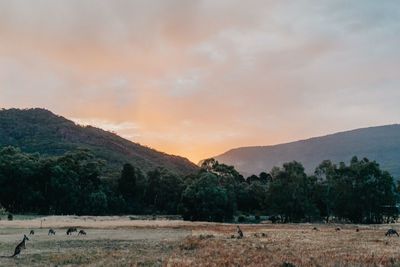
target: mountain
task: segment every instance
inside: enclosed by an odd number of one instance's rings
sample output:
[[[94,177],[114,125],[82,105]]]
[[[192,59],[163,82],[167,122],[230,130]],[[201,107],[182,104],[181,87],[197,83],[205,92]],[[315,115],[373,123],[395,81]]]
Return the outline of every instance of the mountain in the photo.
[[[120,171],[124,163],[131,163],[144,171],[148,171],[158,167],[164,167],[169,170],[179,174],[188,174],[196,171],[198,167],[187,159],[177,156],[169,155],[127,140],[113,133],[109,132],[90,126],[80,126],[69,120],[44,109],[2,109],[0,112],[0,147],[9,146],[19,147],[23,152],[36,152],[47,155],[53,156],[62,155],[67,152],[82,148],[90,150],[96,156],[101,159],[106,160],[106,166],[107,172],[116,173]]]
[[[389,125],[383,126],[358,129],[300,141],[270,146],[246,147],[233,149],[221,155],[214,157],[219,161],[226,164],[232,165],[244,175],[258,174],[263,171],[269,171],[274,166],[280,166],[286,162],[295,160],[302,163],[308,173],[313,173],[314,169],[324,160],[329,159],[336,163],[342,162],[348,162],[354,156],[361,158],[366,157],[371,160],[376,160],[384,170],[389,171],[396,179],[400,178],[400,125]]]

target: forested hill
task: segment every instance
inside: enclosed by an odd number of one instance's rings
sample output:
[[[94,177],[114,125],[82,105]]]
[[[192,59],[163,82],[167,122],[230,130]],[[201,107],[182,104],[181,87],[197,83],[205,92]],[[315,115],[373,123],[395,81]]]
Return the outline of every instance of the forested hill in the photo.
[[[355,155],[360,158],[366,157],[371,160],[375,160],[381,165],[382,169],[390,172],[396,180],[400,178],[400,125],[383,126],[359,129],[290,143],[271,146],[247,147],[233,149],[215,158],[221,162],[233,166],[244,175],[257,174],[263,171],[268,171],[274,166],[281,166],[283,162],[288,162],[294,160],[301,162],[308,173],[312,173],[317,165],[323,160],[328,159],[336,163],[343,161],[347,162]]]
[[[148,171],[158,167],[163,167],[178,174],[187,174],[197,171],[197,166],[185,158],[166,154],[130,141],[122,138],[115,134],[90,126],[81,126],[77,125],[73,122],[44,109],[4,109],[0,111],[0,147],[9,146],[19,147],[23,152],[36,152],[46,155],[62,155],[67,152],[82,148],[88,149],[99,158],[106,160],[106,172],[120,172],[121,168],[124,163],[130,163],[144,171]]]

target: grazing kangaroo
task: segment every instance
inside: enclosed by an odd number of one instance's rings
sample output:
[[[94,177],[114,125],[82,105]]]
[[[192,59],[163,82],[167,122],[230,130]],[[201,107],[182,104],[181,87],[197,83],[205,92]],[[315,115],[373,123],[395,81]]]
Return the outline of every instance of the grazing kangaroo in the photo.
[[[338,232],[339,231],[341,231],[341,229],[342,228],[338,227],[334,230]]]
[[[319,231],[320,230],[316,227],[312,227],[314,228],[311,230],[315,231]]]
[[[243,233],[239,226],[237,226],[237,231],[239,236],[237,237],[240,239],[244,237]]]
[[[399,235],[397,231],[393,229],[389,229],[386,233],[385,236],[389,236],[396,235],[399,237]]]
[[[78,234],[79,235],[86,235],[86,232],[84,230],[80,230]]]
[[[51,229],[49,229],[48,234],[49,235],[55,235],[56,234],[55,230]]]
[[[34,235],[35,234],[34,230],[30,230],[29,236],[30,235]]]
[[[68,228],[66,233],[68,234],[66,235],[70,235],[74,232],[77,232],[77,228]]]

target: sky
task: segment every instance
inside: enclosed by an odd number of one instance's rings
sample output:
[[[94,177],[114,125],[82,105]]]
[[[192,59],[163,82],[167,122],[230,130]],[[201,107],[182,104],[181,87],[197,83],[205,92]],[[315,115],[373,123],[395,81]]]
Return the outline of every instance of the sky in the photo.
[[[400,123],[400,1],[396,0],[295,0],[248,0],[154,0],[150,1],[122,0],[0,0],[0,108],[22,108],[41,107],[85,125],[89,124],[115,132],[128,139],[165,152],[186,157],[194,162],[220,154],[234,147],[275,144],[362,127]]]

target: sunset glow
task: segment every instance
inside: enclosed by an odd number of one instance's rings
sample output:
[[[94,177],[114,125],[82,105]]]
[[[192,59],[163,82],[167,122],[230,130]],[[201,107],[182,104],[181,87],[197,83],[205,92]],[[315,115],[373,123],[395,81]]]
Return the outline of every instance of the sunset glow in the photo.
[[[276,144],[360,127],[395,123],[399,123],[400,75],[400,1],[346,0],[324,1],[266,1],[206,0],[202,1],[172,0],[139,1],[117,0],[113,1],[49,0],[30,1],[16,0],[0,0],[0,108],[20,108],[41,107],[85,125],[89,124],[115,132],[126,138],[161,151],[186,157],[196,163],[202,159],[220,154],[232,148],[243,146]]]

